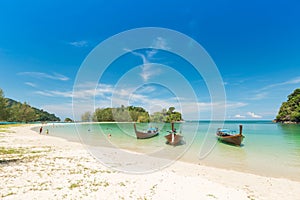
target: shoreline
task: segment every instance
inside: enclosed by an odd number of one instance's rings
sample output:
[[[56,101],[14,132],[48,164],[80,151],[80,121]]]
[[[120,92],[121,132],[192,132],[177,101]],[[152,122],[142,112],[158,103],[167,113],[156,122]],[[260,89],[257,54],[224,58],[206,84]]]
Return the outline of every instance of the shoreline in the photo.
[[[1,155],[1,168],[0,173],[3,178],[0,184],[1,197],[4,199],[29,199],[41,197],[52,199],[54,198],[58,199],[63,198],[72,199],[76,198],[91,199],[117,198],[132,199],[144,198],[149,199],[182,199],[187,197],[186,195],[199,199],[283,199],[300,199],[296,194],[300,186],[300,182],[290,180],[281,178],[265,177],[257,175],[225,169],[216,168],[208,166],[188,163],[180,161],[176,161],[171,165],[159,171],[152,173],[137,175],[122,173],[115,171],[105,167],[91,155],[87,151],[82,144],[68,141],[66,139],[44,134],[41,135],[31,129],[35,126],[41,126],[41,124],[36,124],[29,126],[12,127],[8,129],[16,133],[1,132],[0,143],[1,149],[12,148],[22,149],[24,150],[22,159],[9,162],[4,162],[5,159],[10,159],[9,156],[16,156],[10,160],[19,159],[17,155]]]
[[[183,154],[175,159],[176,162],[182,162],[188,164],[198,165],[210,167],[220,169],[228,170],[232,170],[238,172],[256,175],[265,177],[269,177],[289,180],[293,181],[300,182],[300,178],[291,174],[283,174],[278,171],[274,170],[270,172],[267,172],[263,170],[259,170],[259,168],[254,169],[250,169],[243,167],[239,168],[221,165],[215,160],[215,161],[209,160],[211,161],[199,160],[191,160],[191,155]],[[124,152],[128,152],[133,154],[144,155],[142,154],[148,155],[149,152],[147,153],[140,151],[134,147],[130,148],[130,147],[115,146],[108,145],[107,147],[104,143],[103,146],[99,147],[100,149],[102,148],[106,149],[107,148],[111,149],[106,151],[111,151],[116,148],[121,150]],[[53,135],[49,134],[49,136],[57,138],[66,140],[68,142],[74,142],[80,144],[82,144],[82,138],[78,137],[75,137],[78,139],[64,137],[57,135]],[[170,159],[163,156],[154,156],[154,157],[150,155],[152,159],[164,159],[171,160],[172,163],[173,161],[172,157],[171,159]],[[42,127],[53,126],[51,125],[53,124],[49,123],[47,124],[41,124],[41,125],[35,124],[34,123],[32,127],[38,127],[42,125],[44,126]],[[76,126],[76,124],[74,123],[59,123],[56,125],[72,125]],[[88,122],[88,124],[103,124],[108,123],[106,122]],[[118,122],[108,122],[109,125],[110,124],[115,124],[120,122]],[[93,146],[94,145],[87,147],[84,143],[85,148],[90,149],[88,148]],[[90,153],[93,154],[91,150],[86,150]],[[80,125],[83,124],[87,124],[85,123],[76,123]],[[130,123],[128,122],[121,122],[122,123]],[[113,143],[109,143],[111,144],[113,145]]]

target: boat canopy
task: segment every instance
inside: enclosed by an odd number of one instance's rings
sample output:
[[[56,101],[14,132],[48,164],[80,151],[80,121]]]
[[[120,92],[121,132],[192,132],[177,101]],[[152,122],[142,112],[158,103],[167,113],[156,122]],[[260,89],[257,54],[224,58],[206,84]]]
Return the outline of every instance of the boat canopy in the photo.
[[[235,130],[225,129],[218,129],[219,132],[228,133],[235,133],[236,131]]]

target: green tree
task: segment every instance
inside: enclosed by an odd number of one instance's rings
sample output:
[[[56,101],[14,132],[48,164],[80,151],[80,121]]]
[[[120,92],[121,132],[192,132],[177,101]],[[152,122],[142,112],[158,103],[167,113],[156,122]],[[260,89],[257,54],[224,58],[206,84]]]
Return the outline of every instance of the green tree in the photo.
[[[31,122],[35,120],[36,114],[34,110],[30,105],[25,102],[22,104],[23,103],[18,103],[13,105],[10,110],[10,117],[9,121],[24,122]]]
[[[276,117],[276,121],[279,122],[293,122],[300,123],[300,89],[296,89],[292,94],[288,95],[288,100],[285,102],[283,102]]]
[[[88,122],[92,120],[92,116],[91,112],[88,111],[86,112],[83,114],[82,113],[81,120],[84,122]]]
[[[113,119],[112,108],[102,108],[104,109],[97,108],[95,111],[94,115],[93,116],[93,120],[98,122],[105,121],[114,121]]]
[[[294,91],[292,94],[288,95],[288,100],[290,100],[294,98],[295,96],[296,98],[299,97],[300,93],[300,88],[299,88],[295,90]]]
[[[7,121],[9,117],[9,111],[7,107],[7,101],[4,96],[3,90],[1,88],[0,90],[0,121]]]
[[[163,108],[162,110],[162,114],[165,116],[167,113],[167,109]]]
[[[165,116],[166,112],[166,108],[164,113],[164,109],[162,112],[154,112],[151,116],[151,118],[150,118],[152,122],[164,122],[166,118]]]
[[[137,121],[142,123],[146,123],[150,121],[150,118],[148,113],[144,113],[140,114]]]
[[[166,121],[168,122],[177,121],[181,121],[182,120],[181,113],[177,112],[174,112],[168,116]]]
[[[151,115],[151,121],[156,122],[168,122],[177,121],[181,121],[182,119],[181,113],[175,111],[175,107],[170,107],[168,110],[168,112],[166,109],[162,109],[162,111],[160,112],[156,112]]]
[[[57,117],[53,114],[51,114],[47,112],[42,109],[41,110],[36,108],[33,108],[35,112],[35,116],[34,121],[60,121],[60,118]]]
[[[22,114],[23,122],[30,122],[34,121],[34,120],[36,116],[34,109],[28,104],[25,101],[22,105]]]
[[[60,119],[53,114],[49,114],[49,113],[43,110],[38,109],[31,106],[27,103],[26,102],[22,103],[16,101],[5,97],[2,89],[0,89],[0,121],[11,121],[22,122],[43,121],[60,121]]]
[[[175,107],[169,107],[169,108],[168,112],[171,113],[173,113],[175,109]]]
[[[65,118],[64,122],[73,122],[73,120],[72,119],[67,117],[68,118]]]
[[[99,109],[101,108],[96,109],[93,115],[93,121],[110,121],[127,122],[136,121],[134,122],[141,121],[146,122],[150,120],[148,112],[143,108],[139,107],[130,106],[126,107],[123,104],[121,107],[113,108],[105,108]]]
[[[127,122],[132,121],[132,118],[131,118],[129,110],[127,109],[122,105],[122,107],[120,108],[115,108],[111,111],[113,111],[113,117],[114,121],[121,122]]]

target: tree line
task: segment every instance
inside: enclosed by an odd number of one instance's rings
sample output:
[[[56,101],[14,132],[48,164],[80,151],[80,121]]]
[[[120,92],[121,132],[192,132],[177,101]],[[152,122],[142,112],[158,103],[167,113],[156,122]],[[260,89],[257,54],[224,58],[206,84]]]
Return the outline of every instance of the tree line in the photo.
[[[17,122],[23,122],[28,123],[26,122],[45,121],[60,121],[60,118],[57,117],[53,114],[51,114],[41,109],[38,109],[31,106],[27,103],[26,102],[22,103],[16,101],[11,99],[5,98],[4,93],[2,89],[0,89],[0,121]]]
[[[181,113],[175,111],[175,107],[171,107],[167,110],[168,109],[164,109],[160,112],[156,112],[151,115],[143,108],[141,107],[137,107],[131,106],[125,107],[123,104],[121,107],[113,108],[100,108],[96,109],[94,113],[89,112],[85,112],[81,117],[82,122],[83,121],[106,122],[164,122],[181,121],[182,119]]]

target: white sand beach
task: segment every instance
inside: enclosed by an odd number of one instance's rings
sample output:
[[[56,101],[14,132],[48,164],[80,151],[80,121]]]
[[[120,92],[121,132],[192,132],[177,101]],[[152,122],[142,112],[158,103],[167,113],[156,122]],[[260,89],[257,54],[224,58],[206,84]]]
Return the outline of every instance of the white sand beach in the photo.
[[[9,132],[0,132],[0,175],[1,179],[0,184],[0,198],[3,199],[222,199],[249,199],[300,199],[300,182],[283,179],[261,176],[234,171],[180,162],[176,162],[172,165],[160,171],[153,173],[139,175],[135,175],[118,172],[104,166],[93,157],[88,152],[81,144],[43,134],[39,134],[31,130],[32,126],[9,127]]]

